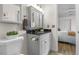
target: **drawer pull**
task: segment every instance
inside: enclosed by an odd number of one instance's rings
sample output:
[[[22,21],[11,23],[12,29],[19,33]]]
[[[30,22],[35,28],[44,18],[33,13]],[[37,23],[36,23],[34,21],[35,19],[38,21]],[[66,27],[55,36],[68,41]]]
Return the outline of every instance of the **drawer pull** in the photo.
[[[47,41],[44,42],[47,43]]]

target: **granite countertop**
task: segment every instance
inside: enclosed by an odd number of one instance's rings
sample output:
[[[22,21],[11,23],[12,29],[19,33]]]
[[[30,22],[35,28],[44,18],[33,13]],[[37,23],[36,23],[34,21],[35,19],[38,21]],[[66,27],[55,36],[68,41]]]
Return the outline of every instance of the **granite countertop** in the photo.
[[[51,32],[51,29],[44,29],[43,31],[39,31],[33,30],[28,30],[27,33],[28,34],[40,35],[45,34]]]

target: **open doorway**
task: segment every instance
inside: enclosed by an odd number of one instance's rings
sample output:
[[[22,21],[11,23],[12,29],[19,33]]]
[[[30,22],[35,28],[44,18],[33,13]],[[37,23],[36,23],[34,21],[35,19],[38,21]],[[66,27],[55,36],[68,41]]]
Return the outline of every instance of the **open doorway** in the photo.
[[[58,52],[65,55],[75,55],[76,53],[76,24],[75,11],[75,5],[73,4],[58,4]]]

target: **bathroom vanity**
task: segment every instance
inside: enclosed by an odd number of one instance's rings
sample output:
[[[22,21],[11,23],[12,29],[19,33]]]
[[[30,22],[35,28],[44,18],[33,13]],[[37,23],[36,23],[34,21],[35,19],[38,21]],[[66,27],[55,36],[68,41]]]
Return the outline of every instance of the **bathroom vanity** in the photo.
[[[31,55],[47,55],[49,53],[50,49],[50,43],[51,35],[51,31],[48,30],[48,31],[43,30],[45,31],[43,32],[34,33],[32,29],[32,33],[31,31],[27,33],[29,34],[27,34],[28,40],[27,42],[28,46],[28,54]]]

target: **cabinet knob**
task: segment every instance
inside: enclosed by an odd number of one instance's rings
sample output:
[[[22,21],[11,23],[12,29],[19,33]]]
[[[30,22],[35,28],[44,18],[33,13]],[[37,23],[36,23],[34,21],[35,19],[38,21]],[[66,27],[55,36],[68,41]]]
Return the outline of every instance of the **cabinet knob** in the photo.
[[[38,38],[32,38],[32,41],[38,41],[40,39]]]
[[[34,41],[38,41],[40,39],[38,38]]]
[[[3,15],[4,16],[6,16],[5,12]]]
[[[47,43],[47,41],[44,42]]]

